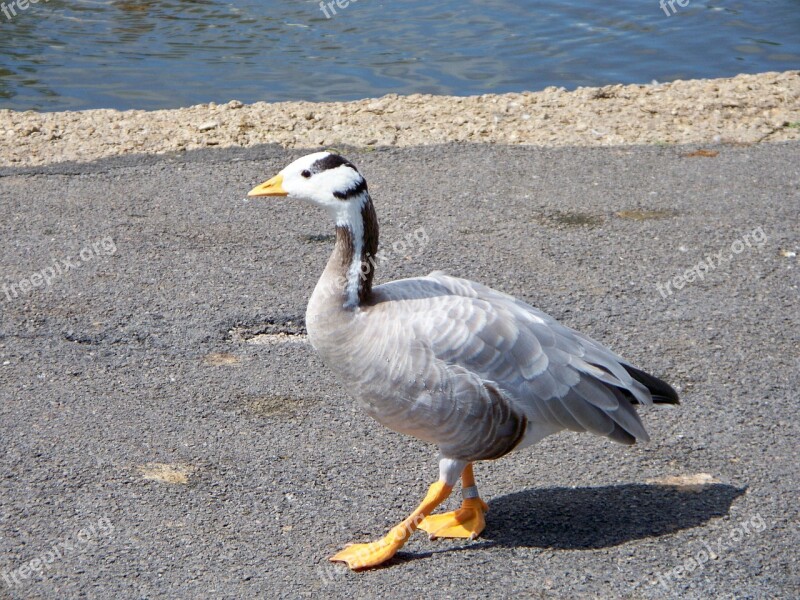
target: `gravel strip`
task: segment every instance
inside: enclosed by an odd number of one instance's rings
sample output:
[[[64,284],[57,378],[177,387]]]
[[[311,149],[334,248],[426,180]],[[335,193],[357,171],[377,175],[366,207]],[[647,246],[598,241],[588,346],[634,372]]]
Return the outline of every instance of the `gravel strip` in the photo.
[[[292,102],[243,104],[236,100],[220,105],[213,103],[173,110],[143,111],[96,110],[52,113],[0,111],[0,166],[31,166],[66,161],[86,161],[132,153],[160,154],[212,147],[247,147],[274,142],[286,148],[324,146],[412,146],[460,142],[542,145],[547,146],[606,146],[632,144],[669,144],[752,143],[800,139],[800,70],[707,80],[695,80],[646,85],[613,85],[569,91],[551,86],[542,91],[465,97],[391,94],[377,99],[328,103]]]

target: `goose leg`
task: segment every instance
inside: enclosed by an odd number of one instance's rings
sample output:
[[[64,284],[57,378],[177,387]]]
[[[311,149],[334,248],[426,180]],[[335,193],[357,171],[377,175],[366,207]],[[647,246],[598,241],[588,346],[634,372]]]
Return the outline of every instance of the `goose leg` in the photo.
[[[404,520],[392,529],[381,539],[370,543],[354,544],[349,545],[328,560],[336,562],[344,562],[353,570],[365,569],[376,566],[390,559],[405,543],[423,520],[442,502],[449,496],[453,486],[441,480],[431,485],[426,496],[417,508]]]
[[[430,539],[445,538],[459,538],[476,539],[485,527],[484,513],[488,512],[488,505],[478,496],[474,478],[472,463],[468,463],[464,470],[462,476],[462,491],[463,499],[461,507],[455,511],[428,516],[419,524],[419,528],[429,533]]]
[[[377,566],[390,559],[405,543],[423,520],[440,504],[450,495],[451,491],[459,476],[464,470],[467,463],[463,461],[441,457],[439,463],[439,480],[430,487],[426,496],[417,508],[404,520],[388,532],[386,536],[374,542],[363,544],[351,544],[333,556],[329,560],[336,562],[345,562],[351,569],[358,570]]]

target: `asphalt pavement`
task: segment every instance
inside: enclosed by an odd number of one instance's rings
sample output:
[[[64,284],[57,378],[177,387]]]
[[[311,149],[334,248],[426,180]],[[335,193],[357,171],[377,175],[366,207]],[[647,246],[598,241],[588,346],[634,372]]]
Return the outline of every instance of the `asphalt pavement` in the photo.
[[[304,306],[332,247],[332,226],[321,212],[286,200],[243,200],[247,191],[305,152],[267,146],[0,171],[0,598],[798,598],[798,414],[800,143],[753,146],[561,148],[466,145],[343,151],[368,178],[380,221],[384,257],[378,281],[442,270],[485,283],[523,298],[676,386],[684,404],[641,410],[653,442],[628,448],[594,436],[564,433],[495,462],[476,465],[477,482],[490,507],[485,533],[476,542],[430,540],[421,532],[384,568],[357,574],[326,559],[346,543],[377,538],[411,511],[437,474],[435,448],[384,429],[359,411],[304,338]]]

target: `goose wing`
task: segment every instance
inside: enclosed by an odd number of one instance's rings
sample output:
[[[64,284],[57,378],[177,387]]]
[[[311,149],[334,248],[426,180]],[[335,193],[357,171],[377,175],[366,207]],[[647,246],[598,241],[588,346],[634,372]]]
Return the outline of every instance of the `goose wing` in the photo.
[[[548,434],[565,428],[574,431],[589,431],[625,444],[649,438],[631,403],[651,404],[653,400],[647,387],[632,377],[624,360],[595,341],[559,323],[550,316],[515,298],[477,283],[436,272],[426,277],[397,281],[377,287],[384,301],[385,318],[413,333],[417,355],[430,353],[437,365],[445,367],[445,375],[463,379],[465,371],[475,377],[471,385],[485,388],[472,390],[487,403],[496,403],[495,390],[509,403],[511,410],[525,414],[529,431],[524,444],[533,443]],[[394,359],[400,362],[407,360],[398,355],[409,351],[398,349]]]

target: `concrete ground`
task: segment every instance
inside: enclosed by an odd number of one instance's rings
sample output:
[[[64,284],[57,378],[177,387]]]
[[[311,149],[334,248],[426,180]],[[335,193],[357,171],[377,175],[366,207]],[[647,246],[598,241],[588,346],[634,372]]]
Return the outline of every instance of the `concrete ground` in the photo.
[[[653,442],[629,448],[587,435],[559,434],[533,448],[475,468],[481,492],[491,505],[486,532],[475,542],[430,541],[420,532],[386,567],[359,574],[325,560],[347,542],[372,540],[409,513],[436,476],[435,448],[383,429],[356,409],[302,335],[305,304],[331,248],[331,226],[323,214],[286,200],[243,201],[246,191],[304,152],[266,147],[0,171],[0,558],[0,598],[638,598],[790,598],[798,596],[798,331],[800,142],[696,151],[696,147],[543,148],[465,145],[345,152],[367,177],[377,207],[386,259],[378,276],[381,281],[442,269],[518,295],[677,386],[684,404],[641,411]]]

